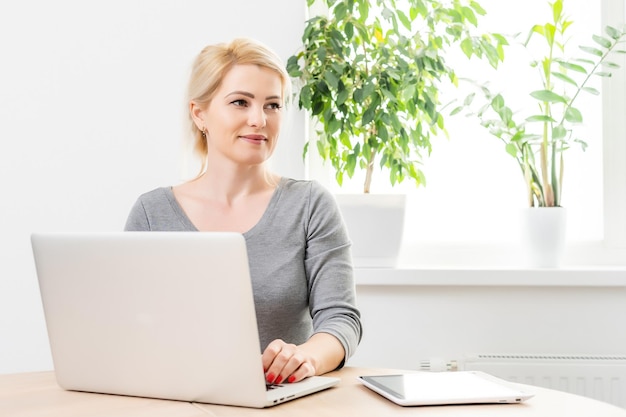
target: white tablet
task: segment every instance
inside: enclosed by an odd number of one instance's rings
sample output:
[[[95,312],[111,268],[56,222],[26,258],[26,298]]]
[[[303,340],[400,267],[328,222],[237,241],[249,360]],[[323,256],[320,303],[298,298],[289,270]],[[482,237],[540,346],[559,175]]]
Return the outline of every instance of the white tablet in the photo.
[[[404,406],[416,406],[458,404],[504,403],[502,404],[520,403],[532,397],[534,394],[518,387],[513,384],[480,371],[434,372],[425,371],[421,372],[387,375],[361,376],[357,378],[367,387],[397,404]]]

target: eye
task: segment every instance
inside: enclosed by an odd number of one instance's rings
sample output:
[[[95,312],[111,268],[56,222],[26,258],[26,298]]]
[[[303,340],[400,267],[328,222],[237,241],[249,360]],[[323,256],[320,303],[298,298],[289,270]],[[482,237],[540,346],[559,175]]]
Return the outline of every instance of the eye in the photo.
[[[271,110],[277,111],[281,109],[283,106],[279,103],[270,103],[265,106],[266,109]]]
[[[233,101],[230,103],[236,106],[241,107],[247,106],[247,101],[243,99],[238,99]]]

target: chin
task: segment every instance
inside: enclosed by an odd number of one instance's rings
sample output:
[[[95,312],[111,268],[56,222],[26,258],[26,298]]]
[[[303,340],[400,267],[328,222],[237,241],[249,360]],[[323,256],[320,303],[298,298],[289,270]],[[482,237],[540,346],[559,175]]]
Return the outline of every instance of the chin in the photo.
[[[241,155],[236,161],[241,164],[244,165],[248,165],[253,166],[260,165],[264,163],[269,159],[270,155],[255,155],[257,156],[243,157],[242,159]]]

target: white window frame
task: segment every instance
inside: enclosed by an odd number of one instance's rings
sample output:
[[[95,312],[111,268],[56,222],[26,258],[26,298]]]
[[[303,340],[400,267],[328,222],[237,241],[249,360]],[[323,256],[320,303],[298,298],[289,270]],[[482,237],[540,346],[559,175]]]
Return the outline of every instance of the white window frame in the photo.
[[[611,250],[626,249],[626,116],[626,57],[621,57],[621,71],[617,72],[610,81],[611,89],[607,88],[608,80],[604,81],[602,94],[603,116],[603,129],[604,133],[603,144],[604,202],[604,242],[607,249]],[[601,4],[602,12],[601,17],[603,26],[608,25],[616,26],[626,24],[626,1],[602,0]]]

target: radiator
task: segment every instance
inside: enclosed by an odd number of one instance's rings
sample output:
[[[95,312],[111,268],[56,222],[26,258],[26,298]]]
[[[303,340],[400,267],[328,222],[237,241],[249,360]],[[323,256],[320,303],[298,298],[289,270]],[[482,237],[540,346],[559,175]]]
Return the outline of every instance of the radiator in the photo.
[[[467,355],[461,365],[463,370],[479,370],[510,381],[564,391],[592,398],[626,408],[626,356],[582,355],[504,354]]]

